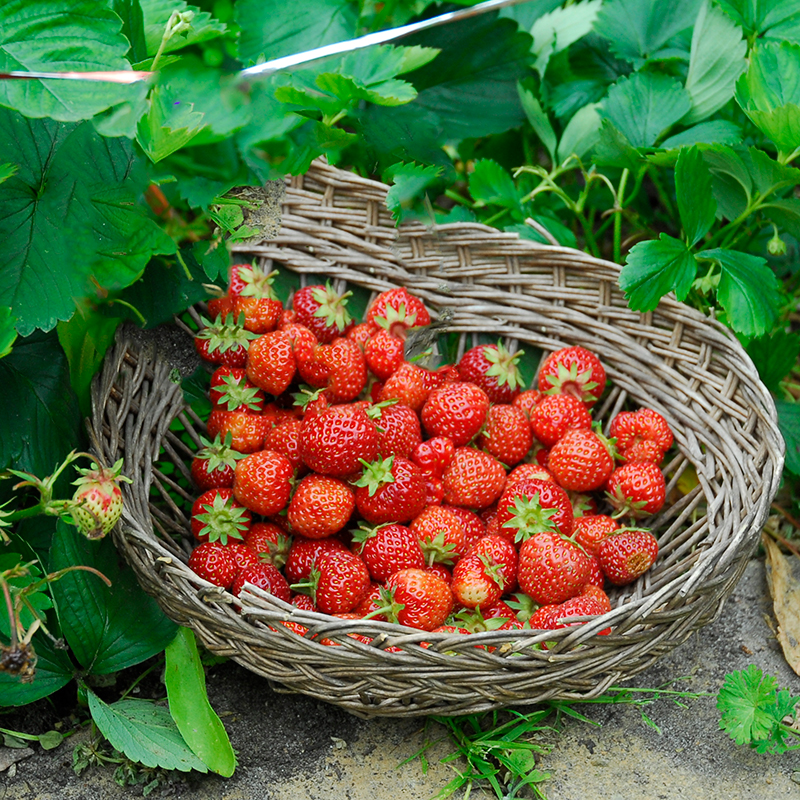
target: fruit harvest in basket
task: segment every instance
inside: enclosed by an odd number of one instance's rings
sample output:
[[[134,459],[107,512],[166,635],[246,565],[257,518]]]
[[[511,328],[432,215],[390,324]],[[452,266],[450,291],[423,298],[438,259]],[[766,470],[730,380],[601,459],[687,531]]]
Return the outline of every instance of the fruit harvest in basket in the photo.
[[[475,345],[456,361],[432,369],[406,358],[406,338],[432,322],[428,308],[405,288],[390,289],[375,296],[362,320],[353,319],[347,309],[348,296],[320,283],[299,288],[285,308],[271,287],[275,275],[250,264],[233,265],[227,294],[211,301],[194,345],[210,371],[208,431],[190,466],[197,495],[190,514],[196,544],[187,563],[197,576],[238,596],[246,583],[304,609],[345,618],[385,620],[419,630],[461,633],[515,629],[550,630],[578,624],[612,610],[606,588],[632,583],[649,569],[658,556],[658,543],[645,522],[665,504],[666,484],[660,466],[674,439],[665,417],[650,408],[619,411],[609,420],[594,420],[592,410],[606,388],[606,372],[597,356],[582,346],[565,347],[544,357],[533,386],[525,388],[517,363],[522,353],[510,353],[501,343]],[[302,636],[308,629],[288,620],[289,628]]]

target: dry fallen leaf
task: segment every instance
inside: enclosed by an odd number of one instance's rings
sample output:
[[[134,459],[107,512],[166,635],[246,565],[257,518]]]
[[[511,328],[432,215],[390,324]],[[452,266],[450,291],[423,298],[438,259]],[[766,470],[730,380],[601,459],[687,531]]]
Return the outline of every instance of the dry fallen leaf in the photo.
[[[766,551],[766,572],[769,588],[778,625],[777,637],[782,647],[786,660],[795,673],[800,674],[800,558],[795,555],[785,556],[777,544],[768,536],[764,536],[764,544]]]

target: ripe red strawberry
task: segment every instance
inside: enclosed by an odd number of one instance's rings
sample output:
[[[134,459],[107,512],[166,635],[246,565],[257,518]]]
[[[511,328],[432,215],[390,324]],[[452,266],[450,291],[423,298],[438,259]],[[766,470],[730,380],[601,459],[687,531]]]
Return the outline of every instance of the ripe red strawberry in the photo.
[[[399,403],[390,402],[376,404],[367,409],[367,414],[375,423],[379,438],[379,453],[384,457],[395,455],[409,458],[422,441],[421,428],[419,418],[415,412],[409,407]]]
[[[506,477],[505,471],[499,461],[487,453],[468,447],[456,447],[452,461],[442,476],[444,488],[444,501],[449,504],[477,509],[486,508],[496,501],[503,491]]]
[[[301,455],[308,469],[341,478],[361,471],[363,461],[371,462],[377,457],[379,443],[376,427],[359,403],[331,407],[319,413],[304,419],[301,434]]]
[[[192,479],[195,485],[202,491],[215,488],[231,488],[233,483],[235,464],[246,455],[231,448],[232,436],[226,435],[224,442],[218,434],[212,442],[201,436],[202,448],[198,450],[192,461],[190,469]]]
[[[275,566],[269,563],[259,563],[240,570],[233,582],[231,589],[232,594],[238,597],[243,589],[245,583],[251,584],[261,590],[277,597],[285,602],[290,602],[292,592],[286,579]]]
[[[207,422],[207,432],[209,436],[230,439],[231,447],[240,453],[247,454],[254,453],[262,448],[269,424],[269,420],[260,414],[243,411],[228,411],[218,407],[210,412]]]
[[[264,334],[252,342],[249,350],[246,369],[248,379],[255,385],[274,396],[284,392],[291,383],[297,369],[296,359],[293,352],[291,335],[286,330],[276,330]]]
[[[419,467],[412,461],[401,456],[389,456],[387,459],[366,462],[361,477],[356,481],[355,502],[361,517],[373,524],[396,523],[408,522],[419,515],[425,506],[425,483]]]
[[[421,470],[425,484],[426,492],[426,496],[425,505],[441,505],[444,498],[444,486],[443,481],[425,470]]]
[[[543,396],[542,393],[535,389],[528,389],[517,395],[511,402],[513,405],[523,411],[529,420],[533,409],[541,400]]]
[[[558,604],[542,606],[530,619],[531,628],[543,630],[554,630],[584,624],[585,620],[570,623],[571,618],[582,617],[592,617],[601,615],[606,612],[601,602],[591,596],[579,595]],[[598,632],[598,635],[608,635],[612,631],[609,627]]]
[[[298,369],[303,380],[315,388],[323,388],[326,397],[330,403],[344,403],[352,401],[363,391],[367,381],[367,370],[364,354],[354,342],[344,337],[338,337],[330,343],[323,343],[316,346],[308,358],[298,360]]]
[[[557,394],[545,396],[533,410],[530,419],[530,423],[533,435],[545,448],[551,448],[571,428],[592,429],[592,419],[587,406],[571,395]]]
[[[517,482],[503,493],[498,503],[497,519],[500,533],[508,538],[512,536],[518,542],[523,541],[540,532],[557,532],[566,536],[572,535],[574,520],[571,502],[565,490],[553,482],[534,479],[525,479]]]
[[[561,486],[569,491],[588,492],[597,489],[604,485],[614,470],[614,461],[611,449],[604,437],[589,429],[574,428],[567,431],[551,448],[548,456],[547,467]]]
[[[585,585],[589,576],[589,558],[579,546],[559,534],[551,532],[542,532],[535,535],[523,543],[519,550],[518,581],[520,588],[536,602],[544,605],[560,603],[578,594]]]
[[[572,536],[579,545],[590,555],[596,554],[599,543],[610,534],[619,529],[619,524],[608,515],[600,514],[593,514],[575,518]]]
[[[464,547],[466,552],[470,549],[481,539],[487,535],[486,525],[479,515],[475,512],[462,506],[449,505],[445,505],[444,508],[456,515],[463,522],[465,533],[465,542]]]
[[[203,318],[201,320],[203,326],[194,337],[194,343],[197,352],[203,360],[215,364],[221,364],[233,367],[244,367],[246,362],[250,342],[258,335],[245,330],[241,320],[236,320],[232,313],[225,317],[219,317],[213,321]]]
[[[430,315],[421,300],[407,291],[404,287],[398,287],[384,292],[378,295],[372,303],[365,316],[365,322],[374,326],[383,328],[395,336],[404,335],[406,330],[410,328],[428,326],[431,322]]]
[[[448,436],[456,447],[465,446],[478,434],[485,423],[489,407],[489,399],[484,391],[474,384],[454,382],[445,384],[431,392],[424,404],[420,413],[423,426],[429,436]]]
[[[274,279],[279,273],[275,270],[268,274],[254,266],[245,266],[238,269],[238,280],[242,284],[233,298],[233,304],[234,312],[237,318],[244,317],[244,329],[257,333],[263,333],[274,330],[278,323],[283,311],[283,307],[272,286]]]
[[[297,322],[309,328],[321,343],[328,343],[345,334],[353,319],[347,310],[347,301],[351,294],[350,292],[340,295],[329,284],[325,286],[319,285],[307,286],[298,290],[292,298],[292,308],[295,313]]]
[[[401,569],[412,568],[425,569],[425,561],[418,537],[406,526],[399,524],[386,524],[373,527],[361,526],[353,532],[353,540],[355,551],[365,562],[373,580],[383,582],[391,575]]]
[[[337,478],[313,473],[304,477],[297,485],[287,509],[287,517],[293,532],[311,539],[321,539],[334,535],[343,529],[349,521],[355,507],[355,500],[353,492],[345,483]]]
[[[370,586],[370,579],[368,570],[362,559],[349,551],[323,553],[317,558],[310,577],[312,599],[320,612],[330,614],[349,612],[356,607],[366,594]],[[299,588],[296,583],[292,588]]]
[[[499,600],[503,592],[504,581],[497,565],[492,563],[488,557],[477,554],[463,556],[453,569],[453,573],[451,587],[455,600],[468,608],[483,608],[491,606]]]
[[[667,422],[662,415],[649,408],[641,408],[636,411],[619,413],[612,419],[608,434],[615,439],[620,454],[626,461],[647,460],[659,465],[666,451],[673,445],[673,434]]]
[[[427,375],[424,369],[408,362],[403,362],[384,383],[378,395],[378,400],[382,402],[393,400],[410,407],[415,411],[419,411],[423,406],[430,392],[426,383]]]
[[[208,318],[214,321],[221,317],[233,314],[233,299],[230,294],[225,294],[211,298],[207,302]]]
[[[329,538],[314,540],[299,536],[295,536],[292,541],[284,569],[285,574],[290,583],[295,583],[307,580],[316,561],[322,555],[329,552],[343,552],[347,550],[346,546],[339,538]]]
[[[654,514],[664,506],[666,492],[665,479],[659,467],[649,462],[631,462],[616,468],[609,478],[606,488],[608,500],[616,510],[615,517],[627,515],[635,519]]]
[[[260,561],[270,563],[280,570],[285,565],[292,539],[283,529],[273,523],[267,522],[254,522],[244,540],[244,544],[256,553]]]
[[[652,566],[658,555],[658,544],[653,534],[646,530],[630,528],[620,530],[604,538],[597,547],[597,554],[602,570],[610,582],[615,585],[625,585],[632,582],[642,575]]]
[[[248,509],[234,498],[232,488],[214,488],[202,493],[194,502],[191,511],[191,528],[193,536],[200,542],[217,541],[224,545],[233,540],[242,541],[250,530],[252,518]]]
[[[214,408],[222,408],[228,411],[246,411],[252,413],[261,413],[265,405],[264,393],[247,379],[245,369],[240,367],[233,367],[221,366],[216,369],[211,378],[209,392],[209,398]]]
[[[240,271],[252,269],[253,265],[245,263],[237,263],[231,265],[229,269],[229,277],[228,294],[234,299],[241,291],[245,285],[244,279],[240,275]]]
[[[204,542],[194,549],[188,559],[188,566],[199,577],[215,585],[226,589],[230,588],[239,570],[231,551],[219,542]]]
[[[363,349],[365,360],[368,368],[379,381],[386,381],[404,361],[404,343],[402,339],[383,329],[379,329],[365,343]]]
[[[436,562],[451,564],[461,556],[465,549],[465,532],[464,525],[460,518],[451,511],[441,506],[429,506],[413,520],[409,526],[420,542],[428,565]]]
[[[608,596],[601,586],[590,583],[587,584],[580,593],[579,597],[590,597],[596,600],[600,605],[604,613],[610,612],[612,608],[610,600]]]
[[[270,450],[263,450],[249,455],[236,464],[233,491],[237,500],[252,511],[267,516],[280,512],[288,503],[291,491],[291,481],[294,471],[290,462],[285,456]]]
[[[522,350],[512,354],[499,342],[497,345],[479,345],[466,351],[456,366],[462,381],[470,382],[480,387],[488,396],[491,402],[497,404],[509,404],[521,391],[522,379],[517,362],[523,353]]]
[[[518,465],[508,473],[506,481],[505,490],[509,490],[514,484],[523,479],[534,478],[539,480],[550,481],[554,480],[552,473],[546,467],[536,463],[523,463]]]
[[[515,547],[505,537],[498,535],[485,535],[467,550],[467,555],[479,555],[488,559],[493,564],[498,566],[499,574],[503,581],[497,581],[504,594],[512,591],[517,587],[518,553]]]
[[[347,330],[346,335],[347,338],[355,342],[363,351],[367,341],[371,338],[375,331],[374,327],[364,322],[355,324]]]
[[[252,549],[247,547],[242,541],[233,540],[228,542],[226,546],[233,557],[239,571],[251,566],[256,565],[260,563],[258,555]]]
[[[300,447],[300,441],[302,426],[302,419],[292,417],[285,420],[269,429],[264,437],[263,448],[277,452],[285,456],[291,463],[296,475],[300,475],[305,472],[306,468],[301,456]]]
[[[454,602],[452,591],[446,581],[429,570],[409,568],[398,571],[388,578],[386,585],[386,595],[389,607],[384,613],[389,621],[420,630],[431,631],[443,624],[452,610]]]
[[[497,404],[490,407],[487,416],[485,425],[478,438],[478,446],[509,468],[519,463],[527,455],[533,443],[531,428],[529,421],[521,410],[513,405],[503,404]]]
[[[123,511],[123,500],[119,485],[120,481],[130,482],[130,478],[120,475],[123,463],[120,458],[111,468],[102,467],[92,461],[90,469],[78,469],[79,476],[73,483],[76,487],[70,503],[70,514],[79,531],[89,539],[99,539],[111,532]]]
[[[455,451],[455,446],[449,437],[432,437],[419,443],[412,452],[411,459],[421,467],[435,477],[441,478],[445,470],[452,461]]]
[[[553,394],[567,394],[579,399],[591,408],[603,393],[606,383],[606,373],[600,361],[596,355],[583,347],[575,346],[562,349],[550,354],[541,365],[538,376],[538,388],[542,393]]]

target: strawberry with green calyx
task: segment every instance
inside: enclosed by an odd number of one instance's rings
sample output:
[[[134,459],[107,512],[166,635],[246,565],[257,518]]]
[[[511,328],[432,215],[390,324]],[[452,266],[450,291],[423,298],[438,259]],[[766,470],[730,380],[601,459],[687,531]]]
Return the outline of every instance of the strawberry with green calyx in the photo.
[[[505,589],[506,583],[502,565],[496,563],[486,554],[474,553],[462,557],[455,566],[453,570],[451,589],[456,600],[467,608],[484,608],[492,606],[499,600]]]
[[[241,284],[237,293],[233,295],[233,306],[235,314],[243,316],[245,329],[259,334],[274,330],[278,324],[284,307],[276,294],[272,285],[279,271],[267,273],[255,266],[239,267],[238,278]]]
[[[445,384],[431,391],[420,412],[422,424],[429,437],[445,436],[451,439],[456,447],[462,447],[468,444],[481,430],[485,424],[490,404],[489,399],[485,392],[475,384],[463,382],[454,382]]]
[[[534,599],[524,592],[518,591],[510,596],[505,602],[512,610],[517,619],[527,626],[531,618],[540,606]]]
[[[361,516],[370,523],[379,524],[394,522],[402,523],[409,522],[420,514],[425,506],[425,482],[419,467],[409,459],[392,455],[385,459],[369,462],[362,460],[363,472],[356,482],[355,502]]]
[[[374,421],[379,435],[379,453],[383,456],[396,455],[409,458],[422,441],[421,428],[419,418],[411,408],[394,400],[372,404],[366,411],[367,415]]]
[[[200,542],[217,541],[224,545],[233,540],[243,541],[251,526],[252,520],[250,512],[234,498],[232,488],[214,488],[206,491],[195,500],[191,512],[191,528],[193,536]]]
[[[622,528],[600,541],[597,548],[597,555],[602,571],[611,583],[618,586],[626,585],[634,581],[648,570],[656,560],[659,550],[657,540],[649,530],[641,528]]]
[[[424,569],[425,559],[418,537],[406,526],[393,523],[370,527],[362,523],[352,533],[353,547],[364,561],[374,581],[383,582],[391,575],[401,569],[410,568]]]
[[[479,509],[486,508],[496,501],[503,491],[505,484],[506,474],[502,464],[491,455],[471,447],[456,447],[452,460],[442,476],[445,502],[451,505]]]
[[[344,336],[353,321],[347,309],[347,301],[352,293],[348,292],[340,295],[328,283],[325,286],[319,285],[307,286],[297,291],[292,298],[292,308],[296,316],[296,322],[309,328],[321,343],[329,343],[338,337]]]
[[[406,331],[412,328],[424,327],[431,324],[430,315],[422,300],[408,292],[404,287],[398,287],[379,294],[371,304],[365,316],[365,322],[374,327],[380,327],[395,336],[405,337]]]
[[[222,408],[215,408],[210,412],[207,422],[207,432],[209,436],[226,439],[230,437],[231,447],[238,452],[245,454],[255,453],[263,448],[264,439],[270,424],[269,418],[260,414],[243,411],[228,411]]]
[[[250,342],[257,338],[257,334],[245,330],[243,323],[243,317],[237,320],[232,313],[224,317],[219,317],[213,321],[201,317],[203,327],[195,334],[194,341],[196,350],[202,359],[213,364],[221,364],[233,367],[244,367],[247,359]]]
[[[369,617],[383,616],[390,622],[425,631],[431,631],[443,624],[452,611],[454,600],[450,587],[442,578],[427,570],[410,568],[397,571],[387,579],[386,586],[381,592],[382,606]]]
[[[517,587],[518,553],[514,545],[502,536],[494,534],[485,536],[480,539],[467,550],[466,556],[478,555],[487,558],[492,565],[497,565],[499,569],[499,577],[498,584],[504,594],[513,591]]]
[[[294,401],[294,407],[300,409],[302,417],[310,416],[331,406],[324,393],[324,388],[314,389],[306,385],[301,385],[298,392],[291,394]]]
[[[238,502],[253,512],[268,516],[278,513],[284,509],[288,503],[291,494],[294,471],[290,461],[284,455],[268,450],[261,450],[247,456],[238,462],[235,470],[233,492]]]
[[[88,469],[81,468],[77,470],[81,476],[72,483],[77,487],[69,504],[69,512],[79,531],[89,539],[99,539],[111,532],[120,517],[123,507],[122,495],[119,484],[121,481],[132,482],[129,478],[121,475],[123,462],[121,458],[110,468],[100,466],[93,461]]]
[[[523,382],[517,363],[524,352],[520,350],[513,354],[501,343],[496,344],[479,345],[466,351],[457,365],[461,380],[473,383],[485,391],[493,404],[509,404],[520,393]]]
[[[359,604],[369,589],[371,584],[368,570],[362,559],[351,551],[324,553],[317,558],[307,580],[291,586],[292,590],[310,595],[319,612],[330,614],[349,612]]]
[[[527,594],[535,601],[543,605],[560,603],[578,594],[587,583],[590,569],[589,557],[580,546],[566,537],[554,532],[546,531],[535,535],[523,542],[519,550],[519,562],[517,578],[521,590]]]
[[[293,532],[310,539],[321,539],[335,535],[346,526],[355,508],[354,492],[342,480],[329,476],[312,473],[301,479],[297,485],[288,506],[287,517]]]
[[[188,560],[188,566],[198,577],[224,589],[230,589],[239,570],[233,555],[231,551],[219,542],[206,542],[201,544],[193,550]]]
[[[264,392],[247,379],[245,369],[219,366],[210,379],[209,398],[215,408],[221,408],[228,411],[245,411],[251,413],[261,413],[265,406]]]
[[[616,468],[609,478],[606,487],[606,497],[615,510],[614,518],[629,516],[636,520],[656,513],[663,507],[666,497],[666,486],[663,474],[655,463],[643,462],[630,462]]]
[[[244,544],[256,553],[260,561],[270,563],[279,570],[285,565],[292,542],[292,537],[288,535],[278,526],[270,522],[254,522],[244,540]]]
[[[589,429],[574,428],[566,431],[560,439],[551,447],[548,457],[547,466],[558,484],[568,491],[588,492],[598,489],[605,484],[615,467],[613,441],[609,440],[600,433]]]
[[[293,583],[307,580],[317,559],[327,552],[342,552],[348,549],[339,538],[332,537],[314,540],[297,535],[293,537],[284,568],[284,572],[288,580]]]
[[[546,395],[533,410],[530,417],[530,424],[533,436],[545,448],[552,448],[570,428],[592,429],[592,420],[588,407],[580,400],[570,395],[562,394]]]
[[[564,489],[552,482],[533,479],[526,479],[519,481],[503,493],[498,503],[498,512],[497,516],[500,533],[506,537],[513,536],[515,541],[521,542],[540,532],[557,532],[567,536],[571,535],[575,523],[571,503]]]
[[[465,533],[464,524],[458,516],[449,510],[441,506],[433,505],[425,508],[411,523],[409,527],[419,540],[425,557],[426,564],[431,565],[435,562],[449,565],[455,563],[465,551]]]
[[[291,590],[285,578],[273,564],[263,562],[243,568],[239,571],[232,584],[231,593],[239,597],[246,582],[288,603],[291,598]]]
[[[195,455],[192,461],[190,469],[192,480],[201,491],[217,488],[230,488],[233,484],[234,472],[237,461],[246,455],[232,448],[232,435],[228,432],[223,438],[217,434],[212,441],[200,436],[202,446]]]
[[[509,468],[521,462],[529,452],[533,444],[533,439],[529,420],[521,410],[510,404],[495,404],[489,408],[485,425],[478,437],[477,445]]]
[[[590,351],[580,346],[575,346],[562,349],[550,354],[541,365],[538,375],[538,390],[546,394],[564,394],[572,396],[581,401],[591,408],[603,393],[606,383],[606,373],[598,357]]]

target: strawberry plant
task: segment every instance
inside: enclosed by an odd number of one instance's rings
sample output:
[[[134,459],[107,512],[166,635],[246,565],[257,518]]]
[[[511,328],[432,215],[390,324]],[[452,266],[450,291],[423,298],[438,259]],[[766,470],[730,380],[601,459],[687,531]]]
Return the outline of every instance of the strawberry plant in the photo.
[[[800,155],[800,0],[750,5],[742,0],[582,0],[535,0],[416,33],[394,44],[364,48],[252,79],[240,73],[259,62],[440,14],[451,6],[423,0],[305,0],[299,8],[269,0],[12,0],[0,7],[0,71],[152,73],[140,81],[0,80],[0,233],[4,254],[0,272],[0,467],[4,475],[48,475],[72,451],[88,448],[81,419],[90,411],[90,386],[118,327],[127,321],[153,328],[198,301],[209,301],[210,319],[195,345],[227,370],[241,370],[249,346],[246,380],[259,391],[280,395],[300,372],[309,387],[309,435],[301,440],[298,423],[266,429],[258,395],[225,382],[201,457],[210,488],[231,488],[237,497],[255,497],[261,479],[281,483],[303,462],[339,481],[383,454],[387,438],[422,471],[427,501],[483,503],[518,457],[519,413],[487,410],[486,397],[536,416],[541,458],[578,417],[586,433],[573,437],[608,467],[603,444],[592,435],[589,409],[601,392],[606,376],[577,356],[547,366],[535,388],[520,357],[487,340],[465,354],[460,367],[478,384],[468,397],[419,363],[398,363],[399,341],[418,355],[433,343],[413,332],[430,321],[427,310],[402,289],[389,294],[354,327],[363,298],[338,296],[322,283],[301,292],[296,311],[315,331],[306,339],[289,325],[272,332],[287,285],[247,264],[236,265],[228,298],[220,298],[232,262],[226,244],[275,232],[283,177],[303,173],[315,157],[390,184],[387,203],[397,222],[482,222],[530,239],[575,247],[622,264],[620,283],[632,308],[649,312],[667,292],[728,325],[742,341],[776,400],[787,452],[783,511],[800,517],[800,393],[797,322]],[[175,629],[115,562],[110,541],[87,542],[53,515],[33,517],[33,498],[2,529],[20,560],[47,575],[77,565],[95,567],[113,581],[111,590],[78,572],[42,589],[60,609],[40,608],[43,622],[69,643],[72,656],[54,648],[42,629],[32,633],[39,677],[29,686],[0,674],[0,704],[25,704],[71,682],[80,670],[108,674],[151,657],[165,648]],[[623,514],[662,503],[658,464],[673,440],[656,419],[619,421],[618,436],[654,469],[615,478],[612,501]],[[393,428],[391,404],[375,420],[362,409],[325,410],[361,394],[367,369],[378,375],[377,400],[423,411],[423,428]],[[148,622],[126,638],[125,658],[95,634],[100,624],[129,632],[127,608],[147,608]],[[519,502],[518,523],[551,530],[551,516]],[[290,497],[284,484],[278,493],[260,488],[259,509],[269,514]],[[574,453],[559,447],[553,459],[561,476],[574,473]],[[87,499],[84,526],[107,533],[108,523]],[[326,341],[341,333],[373,342],[367,351]],[[441,426],[440,411],[447,404],[464,410],[457,426]],[[431,535],[427,544],[445,561],[455,545]],[[11,480],[0,482],[0,509],[14,497]],[[268,439],[277,459],[254,456]],[[65,496],[64,476],[55,476],[51,490]],[[595,479],[580,475],[571,486],[592,486]]]

